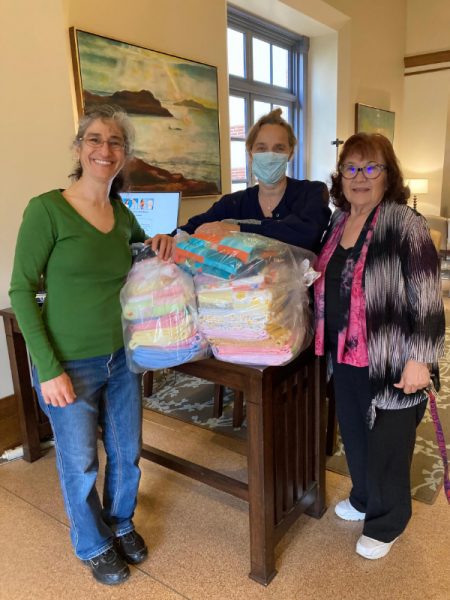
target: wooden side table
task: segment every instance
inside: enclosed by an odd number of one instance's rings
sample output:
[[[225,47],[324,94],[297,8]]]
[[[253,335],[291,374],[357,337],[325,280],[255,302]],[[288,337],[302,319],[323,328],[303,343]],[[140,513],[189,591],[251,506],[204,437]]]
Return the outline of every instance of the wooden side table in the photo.
[[[0,314],[3,318],[13,383],[14,393],[17,400],[20,425],[25,460],[29,462],[35,461],[41,457],[40,440],[52,434],[49,421],[39,407],[35,393],[31,383],[31,378],[28,354],[25,343],[12,308],[0,309]]]
[[[274,551],[277,543],[302,512],[319,518],[325,510],[325,438],[326,420],[325,397],[325,362],[317,359],[311,347],[287,365],[260,369],[209,359],[184,364],[172,369],[241,391],[244,395],[247,407],[248,454],[248,484],[144,444],[143,454],[145,458],[245,500],[249,503],[250,544],[250,577],[266,586],[276,574]]]

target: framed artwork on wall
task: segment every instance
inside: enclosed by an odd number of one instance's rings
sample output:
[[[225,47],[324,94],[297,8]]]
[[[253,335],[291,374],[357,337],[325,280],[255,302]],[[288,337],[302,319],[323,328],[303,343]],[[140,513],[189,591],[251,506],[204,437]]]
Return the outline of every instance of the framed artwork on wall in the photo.
[[[221,194],[221,186],[217,68],[207,65],[83,31],[75,28],[69,29],[79,116],[94,105],[105,103],[118,105],[128,113],[136,130],[135,153],[128,166],[129,189],[143,191],[182,191],[183,197]]]
[[[358,103],[355,103],[355,132],[378,133],[385,135],[392,143],[394,138],[395,113],[390,111]]]

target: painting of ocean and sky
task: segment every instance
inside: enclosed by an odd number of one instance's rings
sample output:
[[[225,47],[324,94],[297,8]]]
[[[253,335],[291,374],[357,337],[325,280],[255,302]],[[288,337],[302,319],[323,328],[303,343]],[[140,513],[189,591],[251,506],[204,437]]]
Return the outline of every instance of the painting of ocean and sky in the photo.
[[[131,161],[129,168],[130,189],[144,191],[182,191],[183,196],[215,195],[221,192],[217,80],[217,68],[211,66],[114,40],[72,28],[70,32],[74,62],[78,104],[80,112],[101,103],[111,103],[121,106],[129,115],[136,130],[135,156]]]

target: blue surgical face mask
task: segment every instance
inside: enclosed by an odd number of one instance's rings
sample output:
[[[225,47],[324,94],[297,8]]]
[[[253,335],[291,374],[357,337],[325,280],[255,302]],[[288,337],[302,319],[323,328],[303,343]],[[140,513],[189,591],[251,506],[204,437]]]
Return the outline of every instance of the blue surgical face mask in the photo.
[[[258,180],[266,184],[275,184],[281,180],[284,177],[289,159],[289,154],[270,152],[260,152],[252,154],[252,171]]]

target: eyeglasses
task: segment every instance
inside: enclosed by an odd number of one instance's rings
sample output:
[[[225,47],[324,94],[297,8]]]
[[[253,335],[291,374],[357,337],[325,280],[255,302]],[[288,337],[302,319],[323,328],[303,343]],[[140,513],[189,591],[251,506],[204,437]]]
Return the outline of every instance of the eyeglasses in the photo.
[[[374,179],[378,178],[381,174],[383,170],[386,170],[387,166],[382,164],[371,162],[363,167],[357,167],[352,164],[341,164],[339,167],[339,171],[345,179],[354,179],[361,170],[364,176],[368,179]]]
[[[103,140],[100,136],[92,135],[87,136],[78,138],[79,142],[83,141],[91,147],[96,148],[101,148],[106,143],[110,150],[117,150],[125,148],[125,142],[120,139],[112,138],[108,140]]]

